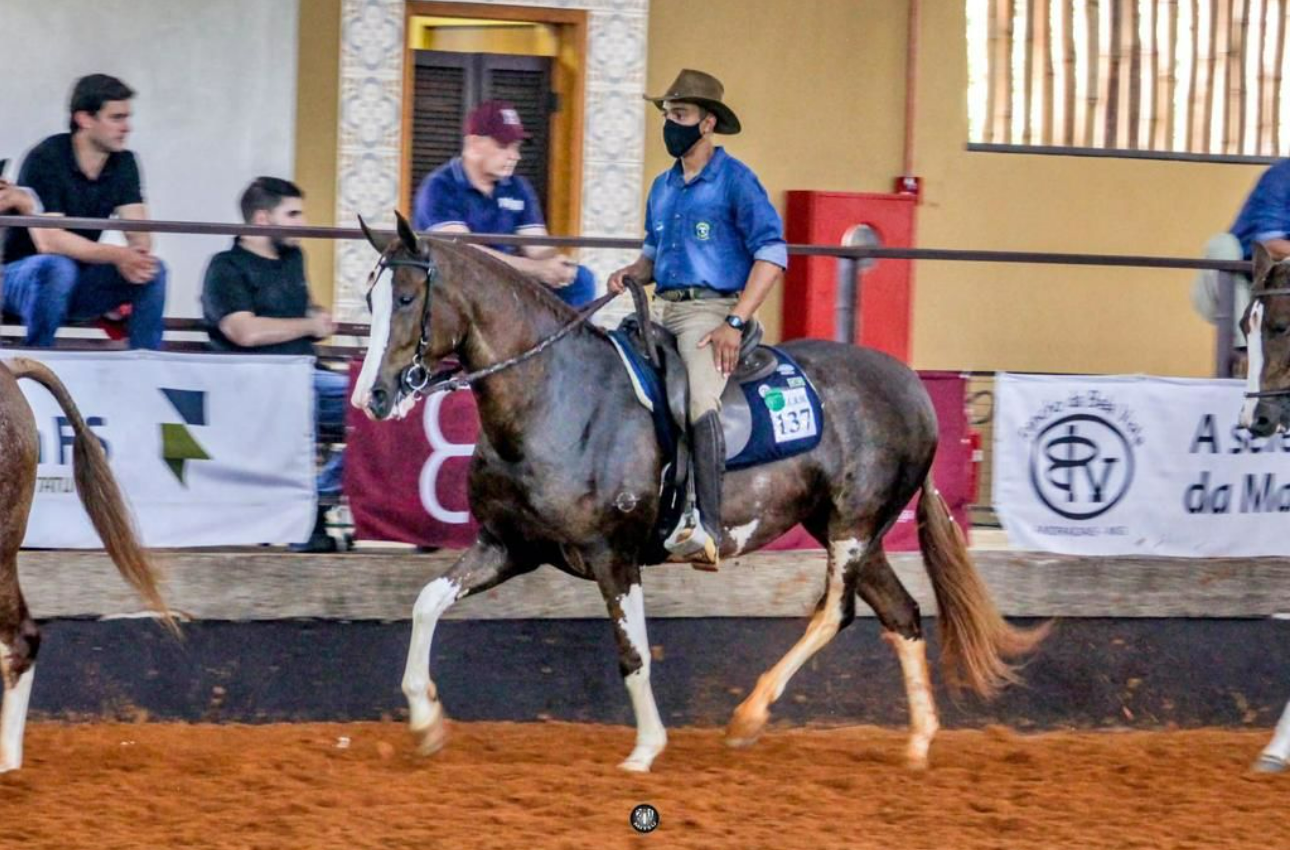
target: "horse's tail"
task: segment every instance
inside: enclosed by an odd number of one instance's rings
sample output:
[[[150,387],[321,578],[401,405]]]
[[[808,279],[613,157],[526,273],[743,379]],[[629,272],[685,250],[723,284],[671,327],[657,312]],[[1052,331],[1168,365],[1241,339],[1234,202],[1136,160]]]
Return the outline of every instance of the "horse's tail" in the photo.
[[[1050,631],[1051,622],[1032,629],[1022,629],[1009,625],[998,612],[970,557],[962,532],[954,521],[929,472],[924,482],[917,512],[919,543],[939,608],[939,628],[943,674],[954,689],[966,687],[984,697],[993,697],[1002,687],[1019,681],[1017,670],[1007,659],[1020,657],[1034,650]]]
[[[139,541],[132,516],[112,472],[102,445],[90,430],[64,384],[48,367],[36,361],[20,357],[8,360],[6,364],[16,378],[29,378],[44,386],[55,398],[67,417],[74,431],[73,453],[74,477],[80,499],[107,552],[126,581],[130,583],[171,632],[178,634],[178,628],[158,588],[156,573]]]

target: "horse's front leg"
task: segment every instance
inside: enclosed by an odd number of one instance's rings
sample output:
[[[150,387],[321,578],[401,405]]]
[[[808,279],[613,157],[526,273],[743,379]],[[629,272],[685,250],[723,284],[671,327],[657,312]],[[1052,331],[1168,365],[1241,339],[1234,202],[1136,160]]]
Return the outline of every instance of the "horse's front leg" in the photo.
[[[402,688],[409,705],[409,729],[417,740],[419,753],[429,755],[440,750],[446,741],[446,728],[442,707],[430,673],[431,646],[434,630],[442,614],[456,602],[473,594],[491,588],[512,577],[533,569],[519,565],[499,542],[488,540],[482,535],[444,575],[428,583],[420,593],[414,607],[412,636],[402,684]]]
[[[1287,767],[1287,761],[1290,757],[1290,704],[1287,704],[1277,725],[1273,738],[1267,745],[1252,768],[1259,772],[1284,772]]]
[[[651,654],[647,634],[639,566],[616,563],[594,564],[593,569],[614,626],[619,654],[620,671],[631,699],[637,727],[636,745],[630,755],[618,766],[627,771],[648,772],[654,760],[666,746],[667,734],[660,717],[650,683]]]

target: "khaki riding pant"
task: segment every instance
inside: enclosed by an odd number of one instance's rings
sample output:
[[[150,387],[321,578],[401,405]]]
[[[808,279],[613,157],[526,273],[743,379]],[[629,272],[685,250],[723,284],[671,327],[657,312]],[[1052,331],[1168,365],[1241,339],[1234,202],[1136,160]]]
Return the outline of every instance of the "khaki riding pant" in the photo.
[[[677,337],[677,344],[688,374],[689,386],[688,416],[691,425],[709,411],[720,411],[720,402],[727,380],[717,367],[711,345],[698,349],[699,342],[707,335],[721,326],[737,302],[737,297],[678,302],[664,302],[663,325]]]

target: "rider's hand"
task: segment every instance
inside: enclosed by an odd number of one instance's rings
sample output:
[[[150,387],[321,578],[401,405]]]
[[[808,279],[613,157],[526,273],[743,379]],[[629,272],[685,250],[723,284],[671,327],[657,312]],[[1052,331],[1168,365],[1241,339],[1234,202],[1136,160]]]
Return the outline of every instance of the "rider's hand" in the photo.
[[[635,277],[639,280],[639,270],[636,264],[634,263],[612,273],[607,280],[607,290],[611,293],[618,294],[624,291],[625,287],[624,279],[628,277]]]
[[[146,251],[131,247],[122,247],[117,255],[114,265],[118,271],[129,283],[139,285],[148,283],[156,277],[158,270],[158,263],[156,258]]]
[[[741,332],[723,323],[722,325],[702,338],[698,345],[698,349],[711,345],[715,364],[722,375],[728,378],[734,371],[737,365],[742,339]]]

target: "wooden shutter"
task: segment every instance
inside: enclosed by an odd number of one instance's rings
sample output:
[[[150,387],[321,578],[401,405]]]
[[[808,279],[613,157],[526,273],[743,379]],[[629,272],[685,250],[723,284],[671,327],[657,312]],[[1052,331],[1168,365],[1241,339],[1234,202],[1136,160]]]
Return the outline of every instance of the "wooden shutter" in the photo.
[[[412,160],[410,192],[414,198],[416,190],[427,174],[460,153],[464,119],[469,110],[472,75],[471,55],[424,51],[418,51],[416,60],[412,125]]]
[[[457,53],[438,51],[416,51],[412,122],[411,185],[409,189],[412,196],[426,175],[459,154],[465,117],[474,106],[488,99],[507,100],[514,104],[531,139],[523,148],[523,157],[516,171],[532,183],[545,213],[548,202],[551,118],[555,105],[551,87],[551,59],[544,57],[478,53]]]

